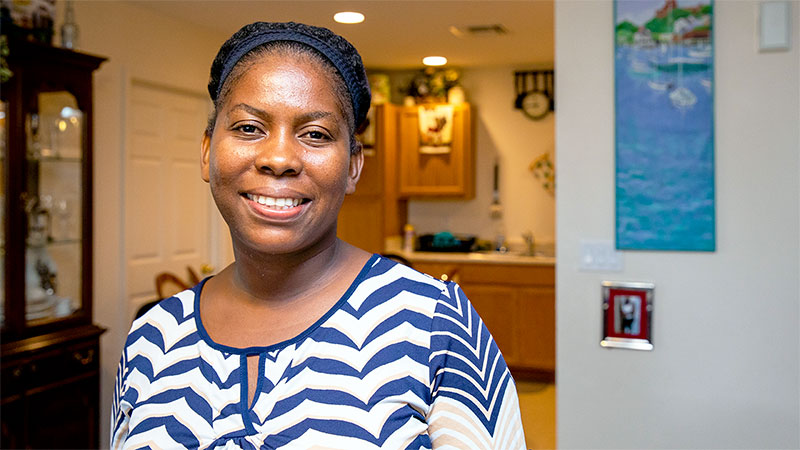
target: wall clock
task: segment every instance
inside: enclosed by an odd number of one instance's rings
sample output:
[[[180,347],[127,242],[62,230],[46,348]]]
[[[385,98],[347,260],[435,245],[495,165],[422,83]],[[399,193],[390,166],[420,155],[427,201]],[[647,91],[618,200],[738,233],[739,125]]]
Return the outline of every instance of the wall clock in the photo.
[[[549,112],[554,110],[554,70],[542,70],[540,71],[518,71],[514,73],[515,77],[515,86],[516,94],[515,107],[521,110],[525,116],[533,120],[539,120],[545,117]]]
[[[533,120],[539,120],[546,116],[550,111],[550,98],[542,92],[537,91],[533,91],[525,94],[521,101],[521,109],[524,115]]]

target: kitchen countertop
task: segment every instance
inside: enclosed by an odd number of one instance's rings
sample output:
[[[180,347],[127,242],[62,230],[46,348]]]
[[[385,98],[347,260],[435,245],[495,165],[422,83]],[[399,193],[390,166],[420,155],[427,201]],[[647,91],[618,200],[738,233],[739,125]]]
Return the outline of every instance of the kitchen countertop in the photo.
[[[545,265],[555,265],[555,257],[551,256],[540,255],[530,256],[517,253],[479,252],[470,252],[466,253],[452,252],[416,252],[393,251],[392,253],[402,256],[412,262],[453,263],[479,263],[502,264]]]

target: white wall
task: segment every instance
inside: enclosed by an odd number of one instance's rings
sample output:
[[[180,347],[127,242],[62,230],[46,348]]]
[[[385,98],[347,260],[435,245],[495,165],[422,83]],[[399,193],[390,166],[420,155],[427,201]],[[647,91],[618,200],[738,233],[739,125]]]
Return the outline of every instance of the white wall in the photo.
[[[462,80],[469,102],[475,106],[476,135],[475,142],[476,158],[475,162],[476,192],[475,198],[467,201],[449,200],[413,200],[409,202],[409,221],[422,233],[446,230],[457,233],[472,234],[488,239],[494,238],[495,226],[489,213],[492,200],[493,166],[496,157],[500,163],[500,201],[504,208],[504,224],[507,239],[521,241],[521,234],[529,230],[533,231],[537,241],[553,243],[555,236],[555,198],[546,192],[527,168],[534,159],[548,151],[554,159],[555,115],[550,114],[540,121],[531,121],[515,108],[514,71],[528,69],[519,67],[493,67],[462,70]]]
[[[124,297],[123,237],[122,233],[123,215],[122,207],[123,163],[125,132],[123,127],[127,88],[134,79],[205,95],[210,65],[216,51],[227,37],[172,19],[156,15],[129,3],[117,1],[74,1],[76,19],[80,28],[79,50],[109,58],[95,74],[94,81],[94,163],[94,321],[108,330],[101,339],[101,446],[108,446],[109,417],[116,369],[132,316]],[[63,2],[58,2],[57,30],[63,18]]]
[[[580,238],[614,239],[613,6],[611,1],[556,1],[556,66],[559,119],[556,129],[559,180],[557,222],[557,330],[558,442],[560,448],[798,448],[800,444],[800,337],[798,333],[800,290],[800,218],[798,214],[798,154],[800,150],[800,41],[800,3],[792,2],[792,51],[758,54],[755,40],[757,1],[715,1],[717,251],[713,253],[626,252],[623,273],[591,273],[578,271]],[[601,319],[600,282],[604,280],[655,281],[654,352],[603,349],[599,346]]]

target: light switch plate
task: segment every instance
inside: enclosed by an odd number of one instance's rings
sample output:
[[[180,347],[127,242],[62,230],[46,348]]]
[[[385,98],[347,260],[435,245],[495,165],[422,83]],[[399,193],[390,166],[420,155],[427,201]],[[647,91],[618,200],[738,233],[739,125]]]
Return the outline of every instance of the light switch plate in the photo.
[[[758,37],[758,45],[760,51],[774,51],[789,50],[790,46],[790,30],[791,4],[787,1],[767,1],[759,4]]]
[[[623,259],[622,252],[616,250],[613,240],[580,240],[580,270],[585,271],[621,272],[623,269]]]

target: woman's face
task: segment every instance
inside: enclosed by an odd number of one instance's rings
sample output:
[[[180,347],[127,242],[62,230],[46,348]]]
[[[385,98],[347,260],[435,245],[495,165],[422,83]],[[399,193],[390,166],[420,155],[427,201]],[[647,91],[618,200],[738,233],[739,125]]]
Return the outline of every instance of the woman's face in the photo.
[[[258,59],[232,86],[227,98],[218,111],[212,135],[204,137],[202,148],[202,178],[210,184],[215,202],[230,228],[234,243],[263,253],[283,254],[303,251],[335,241],[337,216],[345,194],[353,192],[360,174],[363,161],[361,152],[351,156],[349,142],[350,136],[346,119],[337,101],[332,76],[317,62],[307,57],[293,57],[269,54]]]

